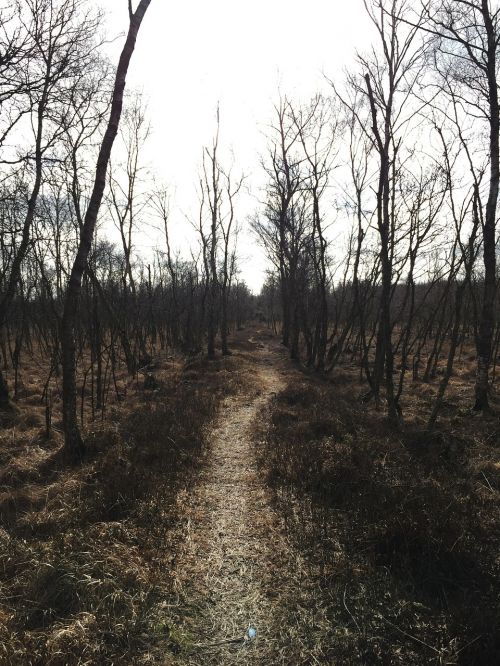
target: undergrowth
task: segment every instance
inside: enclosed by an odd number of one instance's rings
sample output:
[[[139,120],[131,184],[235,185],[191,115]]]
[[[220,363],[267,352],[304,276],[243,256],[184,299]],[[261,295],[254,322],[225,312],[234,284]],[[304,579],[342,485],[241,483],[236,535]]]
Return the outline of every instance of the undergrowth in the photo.
[[[271,402],[260,426],[260,459],[272,486],[292,544],[314,573],[321,597],[309,600],[312,607],[327,609],[329,627],[336,627],[335,632],[315,633],[316,655],[321,654],[324,663],[361,664],[455,664],[471,666],[500,663],[499,561],[500,530],[498,452],[495,442],[483,431],[468,439],[449,429],[431,436],[410,427],[401,433],[390,429],[382,417],[367,414],[343,386],[296,376]],[[304,664],[303,655],[289,656]]]
[[[10,666],[56,666],[158,663],[158,657],[177,651],[176,628],[171,620],[172,578],[176,555],[183,532],[182,507],[177,506],[179,491],[191,485],[203,459],[207,428],[222,397],[233,390],[238,381],[232,361],[220,359],[211,363],[198,359],[159,376],[154,392],[138,387],[132,398],[113,409],[108,420],[86,433],[87,456],[82,466],[67,468],[59,454],[61,435],[56,432],[48,440],[36,429],[27,440],[23,435],[27,417],[33,427],[32,409],[20,412],[2,438],[0,486],[0,653],[0,663]]]

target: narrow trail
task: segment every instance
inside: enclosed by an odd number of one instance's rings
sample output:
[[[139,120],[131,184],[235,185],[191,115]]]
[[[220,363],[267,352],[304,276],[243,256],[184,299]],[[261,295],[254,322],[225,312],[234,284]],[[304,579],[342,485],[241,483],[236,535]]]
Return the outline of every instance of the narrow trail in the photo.
[[[199,665],[268,664],[282,663],[277,656],[276,617],[277,593],[276,576],[284,576],[290,555],[280,518],[273,509],[271,494],[258,468],[255,452],[253,428],[260,411],[276,392],[283,388],[285,381],[278,354],[265,345],[249,340],[257,346],[251,354],[250,369],[255,388],[225,399],[212,433],[210,459],[199,480],[186,502],[188,525],[184,548],[177,561],[178,593],[188,611],[183,621],[186,650],[174,663]],[[250,625],[258,630],[256,638],[250,641],[231,643],[226,641],[242,638]]]

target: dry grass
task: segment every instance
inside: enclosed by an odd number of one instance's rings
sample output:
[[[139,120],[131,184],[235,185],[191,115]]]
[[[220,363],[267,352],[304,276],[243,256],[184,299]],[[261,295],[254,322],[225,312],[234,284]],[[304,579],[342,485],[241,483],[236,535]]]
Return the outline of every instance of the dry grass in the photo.
[[[453,377],[438,432],[431,438],[422,430],[437,384],[407,383],[404,405],[406,428],[401,433],[390,429],[372,404],[361,404],[357,369],[347,365],[337,371],[333,382],[321,381],[287,363],[274,336],[254,329],[233,340],[234,356],[218,360],[163,358],[157,366],[155,391],[144,390],[142,382],[118,376],[119,399],[110,395],[106,414],[93,422],[86,408],[88,456],[83,466],[67,468],[58,454],[61,444],[57,378],[53,383],[54,430],[46,437],[42,371],[25,372],[19,404],[0,436],[0,663],[10,666],[99,664],[241,664],[456,664],[468,666],[500,663],[500,614],[498,610],[498,549],[500,538],[500,429],[496,418],[474,416],[468,408],[470,359],[465,358]],[[254,642],[214,645],[218,640],[241,636],[249,622],[258,628]]]
[[[203,358],[186,363],[176,359],[161,363],[155,373],[157,390],[144,391],[142,379],[130,381],[122,374],[119,379],[123,400],[110,400],[106,416],[92,423],[87,410],[86,441],[89,451],[84,464],[70,469],[60,458],[61,437],[58,410],[60,398],[54,385],[54,427],[48,439],[45,432],[45,408],[40,402],[40,383],[34,368],[32,380],[23,383],[18,409],[2,432],[0,444],[0,517],[3,528],[0,532],[0,662],[6,666],[100,664],[150,664],[177,650],[174,623],[175,610],[166,605],[165,599],[172,600],[175,555],[184,536],[185,524],[180,499],[197,475],[205,454],[207,430],[221,399],[242,382],[232,359],[219,359],[208,364]]]
[[[402,433],[391,430],[380,415],[356,400],[359,388],[343,374],[339,382],[323,382],[293,373],[285,390],[278,394],[264,414],[260,428],[261,462],[271,483],[291,541],[310,576],[311,595],[309,602],[323,620],[314,633],[315,662],[306,642],[295,641],[295,653],[288,653],[289,663],[396,664],[459,664],[468,666],[500,663],[500,614],[498,610],[500,525],[500,464],[493,418],[473,418],[457,396],[466,393],[457,378],[451,391],[450,402],[439,431],[431,438],[423,432],[417,415],[429,409],[421,401],[414,409],[415,418]],[[296,601],[289,606],[288,623],[296,618],[299,608]]]

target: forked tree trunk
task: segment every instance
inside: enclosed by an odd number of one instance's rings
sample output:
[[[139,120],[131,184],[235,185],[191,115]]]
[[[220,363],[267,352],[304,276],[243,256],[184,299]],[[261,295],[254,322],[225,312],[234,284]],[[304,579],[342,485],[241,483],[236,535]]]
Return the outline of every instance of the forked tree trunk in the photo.
[[[140,27],[151,0],[141,0],[135,12],[130,11],[130,22],[128,34],[122,51],[117,69],[108,124],[100,149],[96,167],[94,184],[81,233],[77,252],[70,276],[65,299],[61,330],[63,377],[63,421],[66,451],[73,457],[80,457],[84,452],[84,445],[77,422],[76,363],[75,329],[83,276],[91,248],[96,223],[106,184],[106,175],[112,148],[117,134],[122,111],[126,77]]]
[[[392,118],[392,101],[394,81],[390,81],[390,91],[385,112],[383,134],[379,128],[378,123],[376,102],[369,74],[365,78],[371,111],[372,129],[380,162],[377,195],[377,222],[381,245],[380,254],[382,273],[381,296],[374,376],[375,397],[378,403],[379,397],[379,390],[385,370],[385,382],[388,418],[392,421],[397,421],[399,414],[394,390],[393,371],[394,360],[392,342],[391,303],[392,293],[392,277],[391,244],[394,240],[391,221],[390,200],[390,166],[391,162],[390,149],[392,138],[391,122]]]

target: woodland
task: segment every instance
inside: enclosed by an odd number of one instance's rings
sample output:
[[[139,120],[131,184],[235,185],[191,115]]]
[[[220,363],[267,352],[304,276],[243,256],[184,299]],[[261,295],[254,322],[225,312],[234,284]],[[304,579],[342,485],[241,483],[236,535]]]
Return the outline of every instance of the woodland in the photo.
[[[106,14],[91,0],[14,0],[0,6],[0,663],[7,666],[308,664],[495,665],[500,663],[500,404],[497,387],[500,357],[498,234],[500,171],[500,4],[494,0],[365,0],[363,9],[371,25],[372,44],[361,44],[342,77],[326,78],[328,90],[303,101],[277,88],[266,128],[266,151],[260,157],[260,188],[250,215],[241,204],[250,184],[243,164],[226,158],[223,116],[215,109],[212,140],[200,148],[200,168],[193,176],[194,214],[181,221],[193,240],[188,250],[177,247],[169,184],[159,182],[145,166],[144,147],[152,139],[147,103],[126,81],[144,23],[152,19],[156,0],[120,0],[129,19],[114,62],[102,33]],[[244,229],[268,259],[261,293],[254,293],[243,280]],[[159,238],[154,252],[140,252],[140,236],[147,227]]]

